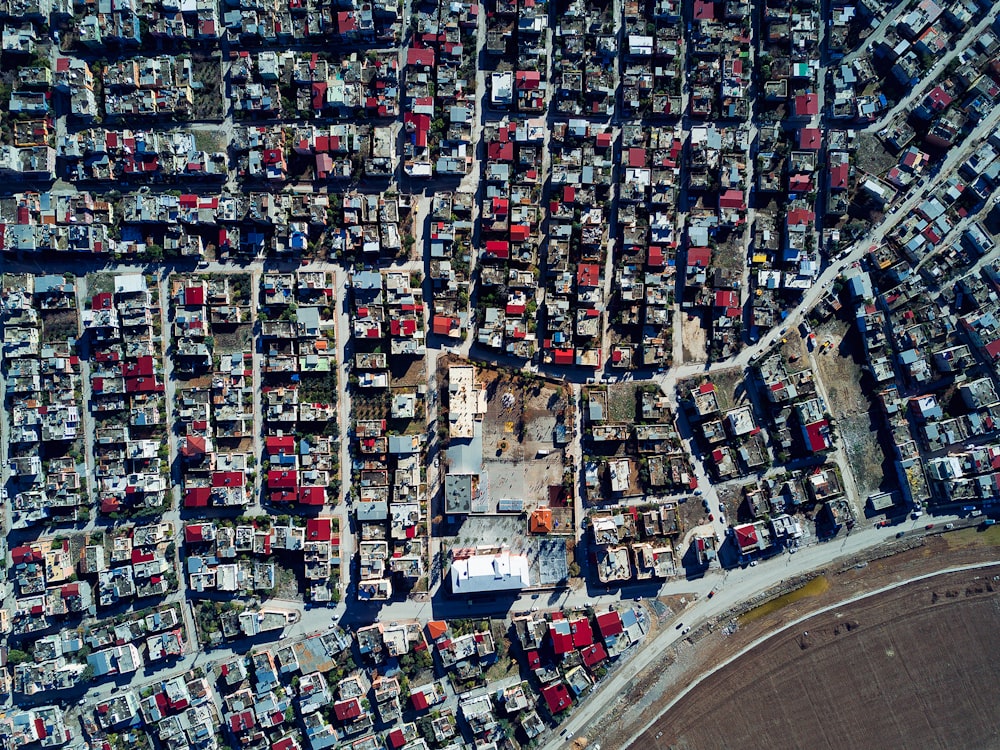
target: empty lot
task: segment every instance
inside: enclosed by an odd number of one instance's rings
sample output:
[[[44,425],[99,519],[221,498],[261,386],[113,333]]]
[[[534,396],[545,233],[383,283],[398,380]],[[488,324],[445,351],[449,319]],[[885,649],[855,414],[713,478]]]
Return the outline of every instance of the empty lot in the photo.
[[[813,618],[773,638],[706,679],[632,743],[632,747],[679,748],[897,748],[1000,747],[1000,718],[994,709],[1000,693],[1000,666],[994,658],[1000,615],[1000,583],[992,579],[995,569],[911,584]]]

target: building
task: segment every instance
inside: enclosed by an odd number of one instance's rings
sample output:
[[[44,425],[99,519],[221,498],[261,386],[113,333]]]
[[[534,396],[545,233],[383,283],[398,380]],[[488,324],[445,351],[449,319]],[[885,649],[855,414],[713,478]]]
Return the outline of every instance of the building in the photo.
[[[516,591],[531,587],[530,571],[527,559],[524,555],[513,555],[507,550],[492,554],[478,554],[454,560],[451,567],[451,581],[453,594],[471,594],[495,591]]]

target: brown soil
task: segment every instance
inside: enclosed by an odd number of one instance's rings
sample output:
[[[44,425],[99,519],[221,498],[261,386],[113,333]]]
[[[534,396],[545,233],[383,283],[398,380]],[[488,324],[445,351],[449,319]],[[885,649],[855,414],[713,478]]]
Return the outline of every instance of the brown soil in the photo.
[[[817,574],[825,574],[830,585],[823,593],[796,601],[736,629],[736,618],[753,605],[731,611],[691,632],[679,645],[665,650],[662,658],[635,676],[632,689],[612,708],[588,738],[607,747],[668,747],[677,741],[680,727],[687,731],[688,724],[679,723],[675,715],[680,705],[669,713],[669,733],[661,721],[650,734],[640,730],[658,717],[665,706],[706,670],[732,656],[752,642],[799,617],[857,595],[948,566],[995,561],[1000,539],[1000,528],[996,527],[985,533],[970,529],[913,539],[888,542],[883,548],[833,563]],[[765,688],[777,672],[769,667],[774,655],[756,660],[757,653],[767,653],[768,642],[736,663],[740,681],[746,678],[754,687],[729,700],[721,713],[708,707],[719,688],[695,690],[690,696],[698,696],[700,722],[734,727],[734,738],[738,736],[736,721],[705,721],[706,717],[726,716],[739,702],[749,700],[754,691]],[[794,733],[796,723],[809,717],[807,712],[785,713],[780,721],[791,741],[806,746],[827,741],[821,732],[807,737]],[[703,736],[684,736],[691,744],[676,747],[721,747],[727,745]],[[867,616],[863,625],[874,635],[876,626],[892,621],[892,612],[883,617]],[[743,746],[759,747],[770,741],[781,747],[783,739],[777,734],[751,742],[741,739]],[[846,700],[848,690],[822,694],[828,702]],[[867,670],[868,683],[886,691],[889,686]],[[959,609],[942,622],[952,623],[971,614]],[[929,644],[949,639],[936,634],[924,642]],[[882,747],[908,746],[906,742],[883,742]],[[988,573],[979,571],[965,574],[965,581]],[[858,711],[839,711],[835,713],[858,718]],[[772,593],[776,596],[795,587],[793,583]],[[879,718],[899,727],[888,714]],[[755,711],[764,712],[767,704],[757,703]],[[788,697],[787,693],[782,699],[771,703],[780,707]],[[942,588],[942,579],[933,580],[934,588]],[[831,711],[826,713],[830,721],[839,721]],[[808,685],[822,684],[820,680],[809,678]],[[736,671],[722,670],[732,679]],[[802,629],[816,632],[818,628],[806,626]],[[826,736],[836,743],[835,732]],[[795,723],[786,719],[794,714]],[[994,607],[999,600],[991,597]]]
[[[973,571],[911,584],[809,620],[781,634],[709,677],[636,740],[636,744],[675,748],[728,747],[811,748],[916,747],[1000,747],[1000,720],[991,709],[1000,693],[999,668],[991,657],[996,645],[998,586],[992,579],[1000,567],[986,571]],[[725,715],[726,721],[705,720]]]

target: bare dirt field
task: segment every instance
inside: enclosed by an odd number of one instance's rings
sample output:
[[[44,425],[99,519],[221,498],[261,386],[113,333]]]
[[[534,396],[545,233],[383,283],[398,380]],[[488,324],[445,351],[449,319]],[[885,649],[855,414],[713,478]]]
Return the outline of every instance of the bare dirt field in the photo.
[[[886,476],[895,476],[892,472],[885,472],[883,466],[886,456],[879,442],[877,428],[868,409],[869,400],[862,388],[863,373],[860,365],[851,355],[862,351],[855,328],[835,318],[816,329],[817,340],[820,345],[829,338],[833,345],[824,352],[815,352],[813,356],[818,376],[822,381],[830,402],[827,407],[837,423],[837,429],[860,494],[859,502],[879,489]],[[893,489],[887,485],[881,489]]]
[[[681,327],[683,358],[683,362],[702,362],[707,360],[707,329],[703,319],[703,313],[692,310],[682,315]]]
[[[724,370],[712,373],[711,380],[715,385],[720,408],[725,411],[748,403],[744,378],[744,372],[738,368]]]
[[[704,681],[669,712],[669,719],[655,724],[634,744],[667,748],[780,748],[1000,747],[1000,719],[992,708],[1000,694],[1000,665],[986,655],[996,652],[1000,584],[988,577],[966,574],[913,584],[811,619],[768,641]],[[725,721],[705,719],[725,715]]]
[[[984,531],[971,528],[892,541],[877,549],[833,562],[820,572],[827,580],[823,589],[803,598],[784,597],[782,607],[767,610],[761,617],[742,617],[753,605],[739,607],[695,628],[682,642],[664,650],[659,658],[635,676],[631,689],[619,698],[600,721],[593,724],[586,738],[609,748],[641,747],[664,748],[679,746],[672,728],[669,739],[663,725],[648,734],[642,729],[660,717],[664,707],[700,675],[737,654],[749,644],[802,616],[877,588],[939,570],[945,566],[995,562],[1000,544],[1000,526]],[[727,717],[733,706],[767,685],[773,671],[759,661],[739,673],[754,682],[752,688],[732,699],[718,712],[706,707],[700,717]],[[774,589],[775,596],[790,592],[807,582],[804,578]],[[965,581],[997,574],[990,570],[953,575]],[[854,615],[865,629],[885,622],[885,618],[867,617],[864,621]],[[889,742],[879,747],[923,747],[922,743]],[[869,681],[884,690],[891,687],[869,671]],[[728,745],[705,740],[688,746],[723,747]],[[764,747],[763,739],[743,743],[743,747]],[[670,727],[675,726],[673,709],[666,716]],[[944,577],[933,579],[935,588],[941,588]],[[811,747],[814,742],[801,740],[799,747]],[[814,739],[821,745],[828,739],[818,734]],[[853,747],[846,741],[834,747]],[[973,743],[966,747],[990,747]],[[783,705],[785,697],[772,705]],[[759,606],[766,598],[754,602]],[[708,700],[712,691],[705,691]]]

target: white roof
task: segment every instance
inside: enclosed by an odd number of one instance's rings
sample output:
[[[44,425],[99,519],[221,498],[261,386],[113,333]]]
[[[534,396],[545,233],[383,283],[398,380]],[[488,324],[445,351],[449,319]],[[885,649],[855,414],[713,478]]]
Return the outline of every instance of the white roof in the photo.
[[[496,554],[476,555],[454,561],[451,570],[452,591],[456,593],[476,593],[499,590],[516,590],[530,586],[530,572],[527,559],[524,555],[511,555],[508,551]]]

